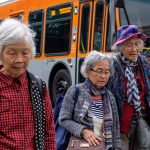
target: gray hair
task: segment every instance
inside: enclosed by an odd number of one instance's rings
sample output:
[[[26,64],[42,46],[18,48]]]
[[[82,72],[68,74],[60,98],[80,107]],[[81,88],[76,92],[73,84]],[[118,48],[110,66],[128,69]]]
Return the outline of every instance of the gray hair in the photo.
[[[83,76],[83,77],[87,78],[87,75],[88,71],[89,71],[93,68],[97,61],[104,60],[108,60],[110,67],[111,74],[113,74],[114,70],[113,65],[113,60],[111,56],[107,54],[105,54],[95,51],[91,51],[85,58],[83,63],[81,67],[81,73]]]
[[[111,49],[113,52],[119,52],[119,53],[123,50],[124,46],[127,41],[123,43],[115,46],[112,46]],[[140,40],[142,44],[141,50],[141,52],[144,47],[144,43],[143,40],[140,39]]]
[[[19,42],[22,40],[26,40],[25,41],[29,46],[31,49],[32,53],[32,57],[36,56],[35,55],[35,39],[34,39],[36,34],[35,33],[35,32],[26,25],[18,20],[17,19],[9,18],[4,20],[3,20],[0,25],[0,57],[2,52],[2,51],[4,47],[9,45],[12,44]]]

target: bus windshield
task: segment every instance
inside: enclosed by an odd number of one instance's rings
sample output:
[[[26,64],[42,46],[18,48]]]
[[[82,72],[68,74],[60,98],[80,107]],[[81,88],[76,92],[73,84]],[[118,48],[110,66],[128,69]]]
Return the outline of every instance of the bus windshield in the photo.
[[[125,5],[129,19],[131,24],[135,24],[140,27],[150,27],[149,17],[150,9],[149,10],[150,6],[150,1],[148,0],[125,0]],[[121,25],[123,25],[127,24],[127,22],[123,9],[120,9],[121,23]]]
[[[150,23],[149,19],[150,9],[150,0],[125,0],[124,3],[125,1],[125,6],[126,10],[130,23],[130,24],[134,24],[138,26],[139,28],[140,26],[141,31],[145,33],[148,37],[150,37]],[[121,25],[125,25],[128,24],[127,21],[123,8],[120,9]],[[150,47],[150,42],[149,38],[148,38],[146,42],[145,48],[146,47]]]

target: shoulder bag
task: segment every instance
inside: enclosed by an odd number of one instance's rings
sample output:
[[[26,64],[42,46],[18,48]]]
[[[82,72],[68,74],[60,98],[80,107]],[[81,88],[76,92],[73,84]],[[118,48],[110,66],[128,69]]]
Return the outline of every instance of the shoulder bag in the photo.
[[[90,145],[89,144],[87,141],[82,138],[83,139],[79,138],[75,137],[76,136],[71,136],[68,146],[67,150],[104,150],[105,149],[104,146],[105,148],[104,141],[101,142],[100,145],[96,146]]]
[[[62,95],[57,98],[55,107],[54,112],[54,119],[56,134],[56,142],[57,150],[66,150],[69,142],[71,133],[67,130],[61,126],[59,124],[58,120],[59,114],[62,104],[64,96]],[[79,93],[79,89],[76,85],[75,96],[75,102],[76,104],[78,97]]]
[[[146,119],[145,121],[140,115],[137,122],[137,133],[136,131],[137,135],[136,138],[137,136],[137,144],[139,149],[142,150],[150,150],[150,128],[147,122],[146,123]]]

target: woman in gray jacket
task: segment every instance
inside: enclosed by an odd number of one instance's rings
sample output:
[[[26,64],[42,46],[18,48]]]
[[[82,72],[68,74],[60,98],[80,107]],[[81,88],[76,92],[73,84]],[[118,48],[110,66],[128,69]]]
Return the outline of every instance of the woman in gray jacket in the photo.
[[[86,78],[85,82],[80,84],[76,85],[79,89],[79,93],[77,102],[75,102],[75,94],[76,86],[71,86],[68,90],[66,94],[60,111],[59,120],[60,125],[66,129],[72,134],[76,137],[80,138],[84,138],[89,144],[95,146],[99,145],[103,138],[105,141],[105,150],[115,149],[120,149],[120,131],[119,124],[118,113],[114,97],[111,92],[106,89],[106,85],[112,72],[112,60],[107,56],[103,54],[96,51],[92,51],[85,59],[81,68],[82,75]]]

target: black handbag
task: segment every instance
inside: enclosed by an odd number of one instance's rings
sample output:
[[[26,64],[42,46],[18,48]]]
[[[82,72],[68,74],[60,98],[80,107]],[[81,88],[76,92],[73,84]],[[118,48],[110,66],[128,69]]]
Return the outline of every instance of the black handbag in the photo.
[[[137,141],[138,149],[143,150],[150,150],[150,128],[147,122],[145,121],[147,120],[145,120],[141,117],[140,116],[137,122],[137,133],[136,131],[137,135]]]

